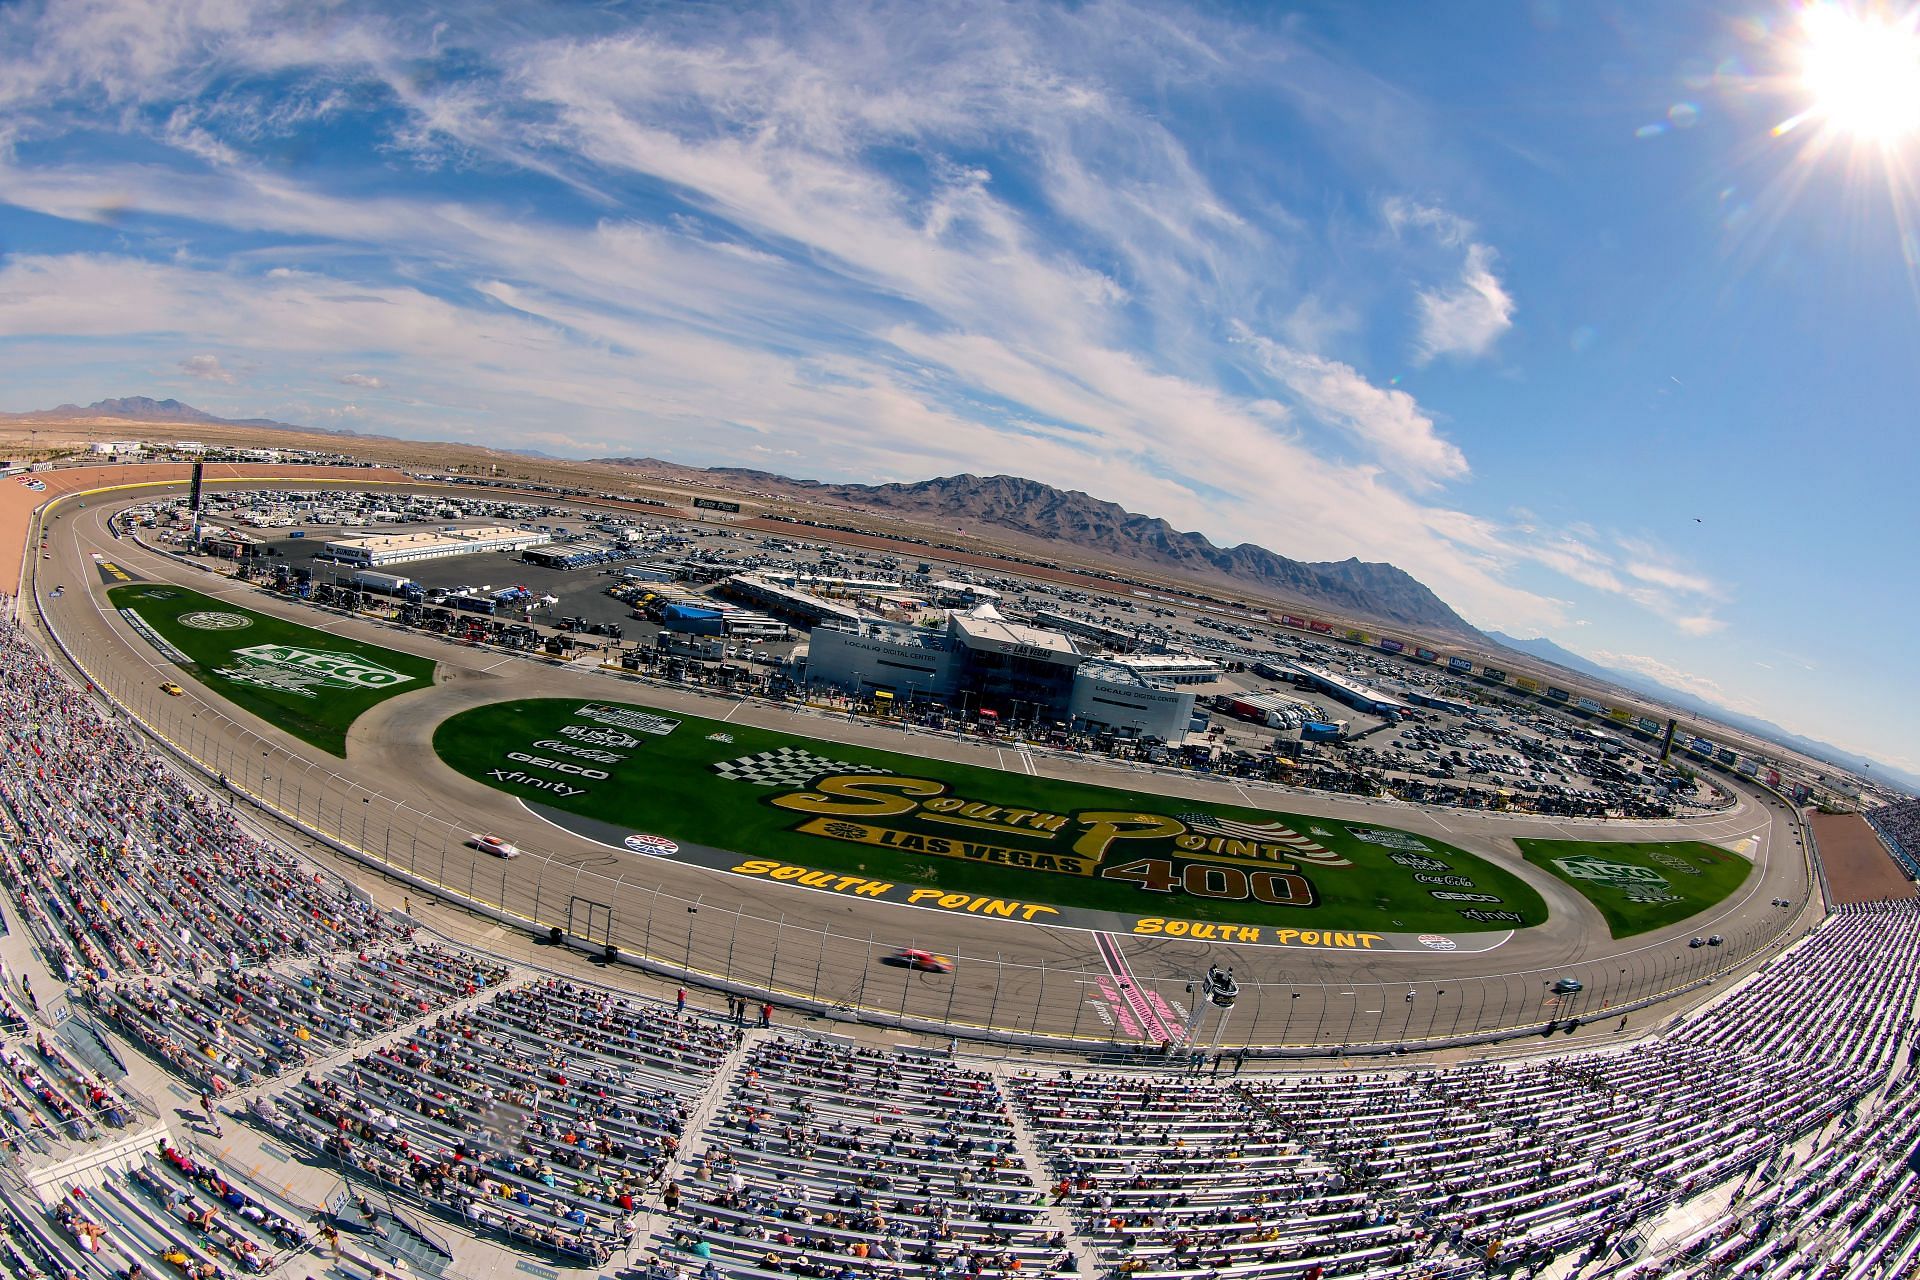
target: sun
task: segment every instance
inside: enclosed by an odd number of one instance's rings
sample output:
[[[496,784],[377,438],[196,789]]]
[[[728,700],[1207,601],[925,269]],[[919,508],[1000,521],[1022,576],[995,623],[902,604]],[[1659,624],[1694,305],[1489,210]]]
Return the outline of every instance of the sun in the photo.
[[[1803,123],[1816,123],[1861,141],[1889,144],[1920,133],[1920,9],[1920,5],[1895,15],[1878,6],[1866,7],[1821,0],[1801,9],[1800,67],[1802,88],[1811,100],[1809,107],[1776,133]]]

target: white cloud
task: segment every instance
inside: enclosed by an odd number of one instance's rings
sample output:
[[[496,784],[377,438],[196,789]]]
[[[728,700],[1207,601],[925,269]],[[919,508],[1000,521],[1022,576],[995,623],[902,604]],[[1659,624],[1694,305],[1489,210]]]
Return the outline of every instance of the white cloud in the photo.
[[[1495,254],[1486,245],[1470,244],[1459,281],[1447,289],[1422,291],[1418,296],[1419,331],[1417,341],[1419,351],[1426,360],[1445,355],[1480,357],[1489,353],[1500,336],[1511,327],[1515,304],[1492,269]]]
[[[1445,209],[1394,196],[1383,202],[1382,215],[1397,238],[1418,230],[1444,248],[1463,253],[1456,277],[1442,286],[1420,289],[1415,296],[1418,325],[1415,348],[1422,363],[1440,356],[1482,357],[1490,353],[1497,340],[1511,327],[1516,306],[1511,295],[1495,273],[1496,251],[1477,239],[1473,223]]]
[[[224,367],[218,356],[211,354],[197,354],[181,360],[177,363],[181,371],[196,379],[233,385],[237,380],[236,375]]]
[[[1382,203],[1382,215],[1396,235],[1404,234],[1408,229],[1422,229],[1443,245],[1457,247],[1469,244],[1476,230],[1471,222],[1437,206],[1423,204],[1395,195]]]
[[[1676,627],[1687,635],[1701,637],[1714,634],[1724,629],[1727,625],[1724,620],[1710,614],[1693,614],[1670,619]]]
[[[1256,84],[1283,54],[1296,72],[1310,55],[1280,39],[1221,32],[1206,15],[1099,3],[1075,8],[798,8],[607,23],[582,8],[528,41],[518,29],[215,0],[165,6],[77,0],[1,19],[0,105],[15,106],[29,132],[68,129],[95,98],[116,104],[111,126],[153,146],[135,161],[0,164],[5,200],[56,217],[120,226],[145,217],[199,230],[176,259],[18,253],[0,266],[0,334],[86,338],[97,361],[174,359],[184,327],[320,415],[375,416],[336,401],[339,385],[377,392],[405,368],[407,399],[378,406],[381,429],[587,454],[649,451],[714,463],[761,451],[820,477],[900,479],[958,470],[1009,470],[1105,496],[1224,541],[1253,540],[1300,558],[1393,560],[1478,622],[1544,630],[1569,618],[1574,584],[1690,621],[1711,617],[1685,583],[1638,576],[1580,533],[1518,528],[1433,501],[1434,487],[1470,476],[1469,459],[1411,394],[1375,383],[1327,348],[1363,339],[1369,299],[1302,273],[1323,244],[1276,189],[1257,190],[1160,112],[1159,93]],[[1419,290],[1424,355],[1485,355],[1511,323],[1513,304],[1474,225],[1436,205],[1388,201],[1387,225],[1445,262],[1445,281]],[[511,180],[445,191],[420,177],[330,187],[318,172],[281,163],[274,139],[349,110],[358,92],[394,112],[365,118],[398,168],[483,161],[499,174],[563,182],[600,220],[522,200]]]
[[[1420,482],[1457,479],[1469,473],[1463,452],[1439,435],[1432,420],[1405,391],[1375,387],[1351,366],[1261,338],[1248,336],[1265,369],[1291,391],[1300,404],[1320,420],[1361,440],[1382,463],[1398,474]]]

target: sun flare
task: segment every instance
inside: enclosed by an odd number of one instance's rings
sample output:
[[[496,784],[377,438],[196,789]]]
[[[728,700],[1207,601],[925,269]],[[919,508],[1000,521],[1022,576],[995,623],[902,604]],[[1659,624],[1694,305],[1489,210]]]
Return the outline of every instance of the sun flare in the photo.
[[[1838,132],[1860,140],[1887,143],[1920,132],[1920,35],[1916,35],[1920,6],[1895,16],[1876,8],[1863,8],[1825,1],[1808,5],[1801,13],[1802,54],[1800,79],[1811,101],[1806,111],[1792,123],[1819,121]]]

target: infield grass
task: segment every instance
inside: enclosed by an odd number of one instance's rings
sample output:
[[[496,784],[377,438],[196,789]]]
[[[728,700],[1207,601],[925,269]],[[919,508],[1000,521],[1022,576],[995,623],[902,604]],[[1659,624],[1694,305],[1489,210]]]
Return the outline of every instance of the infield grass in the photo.
[[[664,736],[636,731],[599,761],[572,752],[608,721],[581,714],[580,700],[539,699],[493,704],[451,716],[436,729],[435,748],[451,768],[511,794],[640,833],[820,870],[1068,907],[1286,927],[1465,932],[1539,924],[1547,915],[1543,899],[1517,875],[1453,846],[1380,827],[1105,788],[811,739],[627,704],[599,704],[675,722]],[[775,799],[809,794],[809,781],[851,765],[924,782],[908,810],[885,815],[865,807],[876,796],[896,800],[902,792],[854,780],[859,796],[834,799],[841,809],[780,807]],[[1217,834],[1228,824],[1279,824],[1311,847],[1255,854]],[[1130,830],[1169,819],[1184,836],[1129,834],[1089,858],[1073,852],[1093,831],[1092,813],[1103,813]],[[764,777],[777,767],[747,759],[768,752],[808,752],[830,764],[818,770],[788,765],[786,782],[773,786],[721,775],[714,766]],[[1512,913],[1512,921],[1463,916],[1466,909]],[[1298,904],[1300,887],[1283,872],[1310,884],[1311,905]],[[1061,819],[1051,832],[1031,828],[1046,815]],[[1194,848],[1194,839],[1221,839],[1217,848]]]
[[[1521,838],[1516,841],[1527,861],[1574,886],[1603,914],[1614,938],[1628,937],[1682,921],[1722,901],[1739,889],[1756,867],[1745,858],[1721,848],[1701,842],[1641,843],[1591,842]]]
[[[430,660],[332,635],[169,584],[140,583],[113,587],[107,594],[117,609],[137,615],[185,660],[181,670],[227,700],[283,730],[333,754],[344,756],[347,730],[358,716],[386,699],[432,685],[436,665]],[[329,656],[303,664],[298,655],[263,652],[262,646],[305,651]],[[217,628],[207,625],[209,619],[224,620]],[[181,622],[182,618],[197,619],[202,625]],[[236,650],[255,650],[254,655],[236,654]]]

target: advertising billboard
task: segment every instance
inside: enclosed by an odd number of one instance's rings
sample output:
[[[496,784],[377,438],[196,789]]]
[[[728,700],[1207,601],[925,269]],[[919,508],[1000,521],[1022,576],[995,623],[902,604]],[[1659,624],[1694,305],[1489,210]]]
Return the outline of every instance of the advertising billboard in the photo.
[[[1577,700],[1576,705],[1580,711],[1594,715],[1601,714],[1604,710],[1601,704],[1590,698],[1581,697]]]
[[[1288,614],[1282,614],[1280,620],[1283,625],[1298,629],[1304,629],[1308,627],[1308,622],[1303,618]]]
[[[1455,656],[1448,658],[1447,663],[1449,670],[1462,673],[1469,673],[1473,670],[1472,663],[1464,658]]]
[[[1484,666],[1481,672],[1482,679],[1498,683],[1505,683],[1508,674],[1501,670]]]
[[[1632,723],[1633,717],[1627,709],[1616,707],[1607,709],[1607,717],[1611,720],[1624,725]]]
[[[1378,647],[1384,652],[1396,654],[1403,652],[1405,647],[1400,640],[1388,638],[1381,638],[1378,643]]]
[[[1777,788],[1781,783],[1781,776],[1777,769],[1769,768],[1764,771],[1762,776],[1767,785]]]
[[[1647,734],[1658,734],[1661,727],[1657,721],[1647,717],[1639,717],[1634,720],[1634,727]]]
[[[1546,691],[1546,696],[1552,700],[1563,703],[1571,701],[1572,696],[1569,691],[1556,687],[1549,686]]]
[[[1715,750],[1715,759],[1722,764],[1733,765],[1738,758],[1736,752],[1726,747],[1720,747]]]
[[[1320,633],[1331,633],[1333,629],[1330,624],[1320,620],[1310,620],[1307,624],[1310,630]]]
[[[1714,750],[1714,744],[1709,740],[1699,737],[1693,737],[1687,745],[1688,749],[1697,754],[1710,757]]]
[[[1435,651],[1422,647],[1416,647],[1414,656],[1418,660],[1424,662],[1433,662],[1437,660],[1438,655]]]
[[[693,507],[700,509],[734,513],[741,511],[740,503],[715,499],[696,497],[692,503]]]
[[[1737,767],[1737,772],[1748,777],[1757,777],[1759,772],[1758,762],[1750,759],[1740,761]]]
[[[1514,684],[1521,689],[1530,692],[1538,692],[1542,687],[1539,681],[1530,677],[1520,676],[1515,678]]]
[[[1365,632],[1356,628],[1349,628],[1343,632],[1344,638],[1355,643],[1365,644],[1370,643],[1371,637]]]

